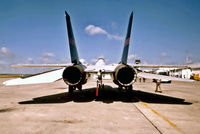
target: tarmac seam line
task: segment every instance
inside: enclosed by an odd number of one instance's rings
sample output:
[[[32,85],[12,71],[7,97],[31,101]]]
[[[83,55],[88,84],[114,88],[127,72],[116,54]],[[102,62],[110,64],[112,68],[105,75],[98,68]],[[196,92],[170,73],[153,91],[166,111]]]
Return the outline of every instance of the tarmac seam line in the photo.
[[[150,122],[150,125],[151,123],[153,127],[161,134],[163,134],[158,128],[146,115],[134,104],[133,104],[140,113]]]

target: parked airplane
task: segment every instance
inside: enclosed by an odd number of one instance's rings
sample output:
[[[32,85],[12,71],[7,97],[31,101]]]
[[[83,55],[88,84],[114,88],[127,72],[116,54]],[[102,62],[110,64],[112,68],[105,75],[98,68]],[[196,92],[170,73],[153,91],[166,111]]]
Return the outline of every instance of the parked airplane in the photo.
[[[133,65],[127,64],[127,60],[130,40],[131,32],[133,17],[133,11],[131,14],[129,20],[126,37],[125,39],[123,51],[122,55],[121,60],[118,64],[114,64],[106,65],[103,58],[98,59],[97,63],[94,65],[85,65],[80,62],[77,49],[75,40],[72,28],[70,17],[66,11],[65,13],[68,36],[69,45],[71,58],[71,64],[35,64],[13,65],[13,67],[62,67],[62,69],[59,69],[38,74],[29,77],[23,78],[19,78],[11,80],[6,81],[2,84],[9,85],[17,85],[28,84],[47,83],[56,81],[60,79],[63,79],[65,83],[69,86],[69,92],[73,92],[76,88],[82,91],[82,85],[86,83],[89,77],[94,74],[98,76],[97,78],[98,86],[96,87],[103,87],[102,77],[105,75],[110,75],[112,78],[114,83],[120,87],[120,88],[124,88],[128,90],[132,90],[132,85],[135,81],[136,77],[140,77],[154,79],[162,79],[182,81],[193,81],[191,80],[159,75],[141,72],[138,68],[151,68],[149,67],[156,68],[164,67],[171,68],[187,68],[187,66],[172,66],[166,65],[168,66],[158,65],[143,65],[137,64]]]

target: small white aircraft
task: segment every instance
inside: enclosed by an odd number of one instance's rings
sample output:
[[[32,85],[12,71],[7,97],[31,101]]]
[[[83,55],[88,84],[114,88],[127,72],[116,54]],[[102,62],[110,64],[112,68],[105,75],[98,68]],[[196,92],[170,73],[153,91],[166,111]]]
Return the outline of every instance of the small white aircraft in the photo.
[[[71,64],[28,64],[14,65],[11,67],[62,67],[62,69],[58,69],[38,74],[25,78],[19,78],[6,81],[2,84],[9,85],[18,85],[29,84],[48,83],[56,81],[60,79],[63,79],[65,83],[69,86],[69,92],[72,93],[76,88],[82,91],[82,85],[86,83],[88,79],[92,75],[97,75],[97,88],[103,88],[102,76],[110,75],[114,83],[120,87],[118,88],[124,88],[128,90],[132,90],[132,86],[138,76],[139,77],[154,79],[161,79],[181,81],[186,81],[190,82],[194,80],[192,80],[173,77],[154,74],[148,73],[144,73],[137,68],[188,68],[187,66],[183,66],[155,65],[146,65],[132,64],[134,65],[127,64],[127,59],[131,32],[133,16],[133,11],[131,14],[129,20],[127,32],[126,36],[122,55],[121,60],[118,64],[114,64],[106,65],[103,58],[98,59],[97,63],[94,65],[85,65],[80,62],[73,32],[71,24],[70,17],[66,11],[65,14],[68,34],[69,44],[71,59]]]

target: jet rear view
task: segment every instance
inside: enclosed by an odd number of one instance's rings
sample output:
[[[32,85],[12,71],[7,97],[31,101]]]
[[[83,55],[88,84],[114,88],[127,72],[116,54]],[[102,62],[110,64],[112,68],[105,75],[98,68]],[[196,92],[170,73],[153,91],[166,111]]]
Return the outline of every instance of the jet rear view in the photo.
[[[78,52],[77,50],[74,36],[70,18],[69,14],[65,11],[67,27],[69,44],[72,65],[66,68],[63,73],[63,79],[67,85],[69,85],[70,92],[77,88],[81,90],[82,89],[82,85],[86,83],[87,81],[87,74],[92,73],[98,73],[99,76],[97,77],[100,84],[99,87],[102,87],[102,74],[107,72],[106,67],[106,65],[101,67],[102,68],[94,69],[97,71],[94,71],[90,70],[89,72],[85,70],[87,70],[87,66],[82,65],[82,64],[79,60],[78,56]],[[119,86],[120,88],[124,87],[128,89],[132,89],[132,85],[136,79],[137,73],[136,69],[128,65],[127,66],[127,61],[129,46],[131,31],[132,26],[133,12],[132,12],[130,16],[128,25],[127,32],[124,44],[124,47],[121,59],[120,64],[113,69],[111,70],[109,69],[110,73],[113,77],[113,82]]]
[[[71,59],[71,63],[66,65],[62,64],[34,64],[14,65],[14,67],[62,67],[62,69],[54,70],[42,73],[29,77],[25,78],[21,78],[10,80],[4,82],[5,85],[16,85],[29,84],[48,83],[56,81],[60,79],[63,79],[65,83],[69,86],[69,92],[72,93],[76,89],[82,90],[82,85],[87,83],[88,78],[95,74],[99,77],[97,77],[97,92],[99,88],[103,88],[103,83],[102,79],[105,74],[111,75],[114,83],[120,87],[118,88],[124,88],[128,90],[132,90],[132,85],[135,81],[138,76],[144,78],[157,79],[161,79],[181,81],[187,81],[191,82],[194,80],[190,80],[172,77],[146,73],[142,72],[138,68],[142,67],[143,68],[150,68],[148,67],[161,68],[159,67],[166,68],[173,67],[180,68],[187,67],[185,66],[173,66],[167,65],[169,66],[151,65],[153,66],[147,65],[128,65],[127,60],[129,48],[131,33],[133,17],[133,11],[130,16],[125,40],[121,60],[119,63],[120,64],[108,65],[105,64],[103,59],[98,59],[98,64],[92,65],[86,65],[81,63],[79,59],[78,53],[71,23],[70,15],[66,11],[65,13],[66,21],[68,37],[69,46]]]

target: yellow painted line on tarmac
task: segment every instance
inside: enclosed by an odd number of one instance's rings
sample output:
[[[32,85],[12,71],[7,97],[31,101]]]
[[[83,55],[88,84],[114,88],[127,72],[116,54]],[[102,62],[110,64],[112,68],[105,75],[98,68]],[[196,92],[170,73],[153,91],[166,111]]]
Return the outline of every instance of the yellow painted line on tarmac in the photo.
[[[155,114],[160,117],[165,121],[171,126],[173,127],[180,132],[182,133],[184,132],[173,123],[165,117],[164,116],[160,114],[149,106],[145,103],[139,100],[139,103],[143,105],[147,108],[149,109]]]

